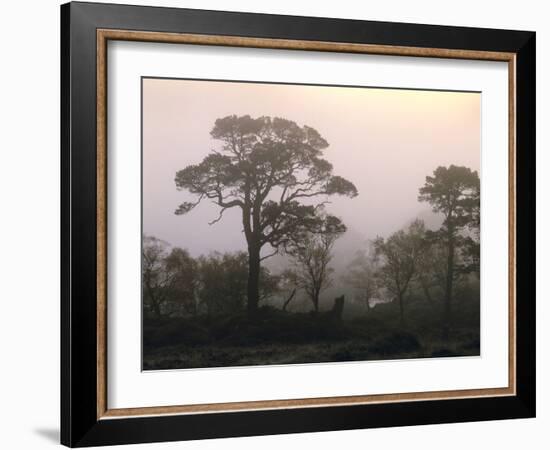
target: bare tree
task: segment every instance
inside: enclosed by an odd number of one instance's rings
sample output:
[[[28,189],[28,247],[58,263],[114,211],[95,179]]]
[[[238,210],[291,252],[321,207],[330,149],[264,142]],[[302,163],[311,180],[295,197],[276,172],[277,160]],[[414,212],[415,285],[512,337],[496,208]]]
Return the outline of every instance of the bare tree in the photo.
[[[283,311],[287,311],[291,302],[295,299],[297,293],[301,288],[301,281],[296,271],[291,269],[285,269],[280,276],[280,291],[286,294],[286,298],[283,302],[282,309]]]
[[[332,259],[332,250],[335,242],[346,230],[344,224],[337,218],[333,216],[324,216],[321,226],[317,233],[311,233],[299,240],[292,243],[287,250],[293,259],[294,270],[298,286],[304,290],[312,302],[315,312],[319,312],[319,300],[321,292],[331,285],[331,276],[333,269],[328,265]]]
[[[424,222],[420,220],[415,220],[404,230],[399,230],[386,239],[378,237],[374,243],[377,254],[383,258],[382,265],[379,271],[380,279],[386,288],[395,296],[399,303],[400,315],[401,322],[404,323],[404,299],[410,285],[411,281],[417,270],[417,266],[426,244],[425,237],[425,229]]]
[[[175,247],[170,252],[164,259],[164,270],[166,274],[167,283],[165,287],[166,292],[164,296],[166,302],[167,310],[172,314],[180,315],[185,314],[197,314],[196,290],[198,282],[198,273],[197,262],[189,254],[187,250]]]
[[[167,308],[168,303],[178,305],[178,309],[193,307],[196,270],[195,262],[189,255],[187,251],[179,248],[170,249],[169,244],[152,236],[144,235],[142,245],[142,281],[144,306],[153,314],[159,318]]]

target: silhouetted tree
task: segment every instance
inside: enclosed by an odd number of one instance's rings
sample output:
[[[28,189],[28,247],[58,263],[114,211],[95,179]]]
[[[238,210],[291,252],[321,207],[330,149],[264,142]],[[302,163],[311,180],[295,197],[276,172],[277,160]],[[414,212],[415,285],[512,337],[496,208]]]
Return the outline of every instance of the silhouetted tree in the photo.
[[[221,142],[219,148],[208,155],[199,164],[189,166],[176,173],[175,182],[178,189],[185,189],[198,197],[196,201],[183,203],[176,209],[176,214],[186,214],[204,200],[210,200],[220,208],[219,216],[210,223],[218,222],[228,208],[237,208],[241,210],[244,235],[247,243],[248,259],[247,302],[249,312],[253,313],[257,309],[260,298],[259,285],[261,261],[283,249],[291,242],[318,231],[322,225],[319,213],[320,208],[331,195],[357,196],[357,190],[351,182],[332,173],[334,167],[322,157],[322,151],[328,147],[327,141],[313,128],[306,126],[300,127],[295,122],[281,118],[238,116],[233,115],[217,119],[211,133],[211,137]],[[267,243],[273,249],[271,253],[261,256],[261,251]]]
[[[437,234],[446,247],[447,252],[446,263],[445,302],[443,328],[443,337],[448,339],[451,321],[452,311],[453,280],[456,276],[456,254],[465,241],[462,234],[467,226],[479,220],[479,178],[477,172],[465,167],[452,165],[447,168],[440,166],[434,172],[433,176],[427,176],[425,185],[419,191],[419,201],[425,201],[430,203],[434,212],[442,213],[444,217],[443,223]]]
[[[319,311],[319,298],[322,291],[330,286],[333,269],[328,266],[332,258],[332,249],[337,238],[346,231],[345,225],[337,218],[333,216],[323,216],[321,226],[316,233],[310,233],[301,237],[300,239],[288,245],[287,250],[293,259],[295,276],[299,287],[303,288],[312,302],[315,312]]]
[[[291,269],[286,269],[281,273],[280,278],[280,290],[287,295],[283,301],[282,308],[283,311],[287,311],[290,304],[295,297],[298,291],[301,287],[300,277],[298,276],[297,272]]]
[[[144,305],[157,317],[161,315],[161,305],[164,300],[164,287],[168,281],[165,274],[163,265],[164,259],[167,254],[168,243],[150,236],[144,236],[142,244],[142,268],[143,290],[143,299]]]
[[[417,274],[416,279],[426,298],[431,304],[434,300],[433,292],[435,288],[437,293],[444,291],[446,280],[446,247],[439,241],[437,233],[434,233],[430,230],[426,230],[426,245],[417,262]]]
[[[171,310],[194,312],[194,293],[196,277],[196,268],[195,261],[189,255],[187,251],[179,248],[170,249],[169,244],[152,236],[143,236],[142,249],[142,266],[143,296],[144,306],[157,317]]]
[[[197,263],[189,254],[187,250],[175,247],[164,259],[164,269],[170,279],[169,284],[166,289],[166,300],[167,308],[176,314],[197,314],[197,308],[195,294],[198,276],[197,271]]]
[[[374,241],[374,245],[376,252],[382,259],[381,266],[378,272],[380,281],[395,297],[398,301],[399,305],[401,323],[404,322],[404,299],[414,275],[417,273],[417,265],[420,259],[426,244],[425,237],[425,229],[424,222],[420,220],[415,220],[404,230],[400,230],[394,233],[386,239],[379,237]]]
[[[472,202],[471,219],[468,224],[469,234],[465,237],[464,248],[462,252],[463,264],[464,271],[468,273],[474,272],[479,278],[480,266],[480,186],[479,182],[473,193]]]

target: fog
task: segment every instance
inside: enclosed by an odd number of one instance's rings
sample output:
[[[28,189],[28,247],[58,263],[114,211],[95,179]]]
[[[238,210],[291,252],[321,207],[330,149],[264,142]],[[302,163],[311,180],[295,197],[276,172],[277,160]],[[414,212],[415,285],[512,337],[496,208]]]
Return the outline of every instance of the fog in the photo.
[[[390,234],[416,217],[433,221],[428,204],[417,202],[418,190],[437,166],[462,165],[480,171],[480,94],[474,93],[313,86],[181,80],[143,79],[143,231],[176,246],[188,249],[192,256],[218,251],[245,250],[240,211],[236,208],[227,211],[220,222],[209,227],[208,223],[218,216],[219,208],[205,201],[185,216],[175,216],[174,211],[183,201],[195,201],[196,197],[184,191],[177,191],[174,182],[175,173],[191,164],[198,164],[216,145],[209,135],[216,119],[229,115],[278,116],[315,128],[330,143],[324,157],[334,165],[334,173],[354,182],[359,194],[355,199],[332,197],[326,210],[342,219],[349,230],[339,244],[353,250],[359,241]]]

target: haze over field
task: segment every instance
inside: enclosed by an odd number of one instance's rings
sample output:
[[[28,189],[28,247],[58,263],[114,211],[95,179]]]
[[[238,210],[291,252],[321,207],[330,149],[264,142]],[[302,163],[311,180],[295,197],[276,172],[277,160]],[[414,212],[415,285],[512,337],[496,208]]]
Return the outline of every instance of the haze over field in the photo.
[[[214,251],[233,251],[246,249],[239,208],[227,210],[222,221],[210,226],[209,222],[218,216],[219,208],[204,201],[188,215],[176,216],[173,211],[183,202],[197,200],[189,191],[177,191],[174,182],[176,171],[200,162],[217,144],[209,135],[216,119],[230,115],[240,115],[282,117],[314,128],[330,143],[323,156],[334,165],[334,173],[354,183],[360,195],[354,198],[332,196],[326,210],[343,220],[349,230],[335,246],[345,246],[347,235],[353,235],[353,241],[371,239],[378,235],[387,236],[420,215],[429,227],[432,220],[429,205],[417,202],[418,190],[437,166],[461,165],[480,171],[480,94],[446,92],[225,82],[153,79],[143,79],[143,231],[189,251],[194,257]]]

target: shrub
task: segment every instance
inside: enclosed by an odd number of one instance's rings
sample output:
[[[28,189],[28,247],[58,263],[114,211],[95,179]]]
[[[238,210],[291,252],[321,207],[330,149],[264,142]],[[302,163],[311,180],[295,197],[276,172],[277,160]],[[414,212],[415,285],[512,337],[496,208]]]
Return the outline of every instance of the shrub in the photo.
[[[181,344],[196,345],[208,343],[210,339],[208,331],[199,325],[195,323],[190,319],[171,318],[171,319],[144,320],[143,333],[143,340],[144,346],[168,346]]]
[[[376,339],[370,346],[370,351],[377,354],[384,355],[395,355],[419,351],[421,346],[416,336],[410,333],[402,331],[396,331]]]

